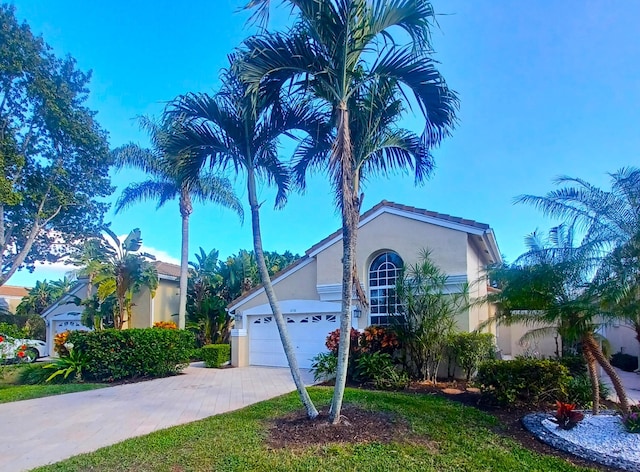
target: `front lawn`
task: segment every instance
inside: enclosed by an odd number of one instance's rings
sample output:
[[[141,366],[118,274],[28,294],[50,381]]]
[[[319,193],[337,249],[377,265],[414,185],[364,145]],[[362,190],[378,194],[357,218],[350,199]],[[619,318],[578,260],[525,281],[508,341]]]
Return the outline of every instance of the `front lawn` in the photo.
[[[0,403],[4,403],[37,398],[68,393],[91,390],[108,386],[107,384],[83,383],[55,384],[46,383],[33,385],[21,385],[17,382],[20,369],[29,367],[22,365],[14,366],[2,366],[2,376],[0,376]]]
[[[495,418],[477,410],[436,396],[378,392],[348,389],[344,402],[365,409],[392,412],[405,418],[415,433],[427,441],[405,441],[397,443],[329,444],[291,449],[271,449],[266,443],[269,421],[301,408],[297,396],[293,393],[237,411],[139,437],[49,466],[35,469],[39,471],[213,471],[331,471],[335,470],[400,471],[568,471],[589,470],[574,466],[559,458],[544,456],[528,450],[493,432],[498,425]],[[329,403],[332,389],[316,387],[309,390],[316,403],[324,407]]]

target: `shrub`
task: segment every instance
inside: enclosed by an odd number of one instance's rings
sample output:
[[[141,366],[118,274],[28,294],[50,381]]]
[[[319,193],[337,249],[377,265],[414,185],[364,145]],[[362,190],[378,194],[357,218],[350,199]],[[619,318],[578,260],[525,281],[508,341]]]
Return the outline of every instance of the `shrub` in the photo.
[[[74,332],[69,335],[69,340],[74,346],[74,350],[78,350],[86,356],[88,364],[85,371],[86,378],[101,381],[115,381],[134,378],[155,377],[161,377],[175,374],[184,369],[188,364],[191,351],[194,347],[194,339],[193,334],[183,330],[174,330],[147,328],[145,329],[129,329],[125,330],[109,329],[91,332]]]
[[[340,329],[336,329],[327,336],[325,344],[327,348],[331,353],[336,354],[338,353],[340,333]],[[360,333],[355,329],[351,327],[350,338],[350,355],[354,353],[359,351],[359,347]]]
[[[337,365],[337,355],[330,352],[326,353],[321,353],[312,358],[312,365],[310,369],[314,376],[314,381],[325,380],[323,381],[334,379],[336,375]]]
[[[574,377],[582,375],[587,375],[587,365],[585,360],[583,356],[579,355],[564,355],[561,357],[553,359],[566,367],[569,371],[570,375]]]
[[[636,405],[631,407],[630,412],[622,417],[622,422],[626,429],[630,433],[640,433],[640,405]]]
[[[574,402],[584,409],[592,407],[592,388],[589,376],[585,374],[580,374],[570,378],[567,385],[567,397],[570,401]],[[610,390],[607,385],[601,382],[599,383],[600,393],[600,398],[604,400],[608,397]]]
[[[492,360],[482,362],[479,366],[476,380],[479,384],[484,398],[489,397],[504,406],[514,404],[525,406],[537,406],[544,402],[548,402],[556,398],[566,398],[566,391],[569,380],[568,368],[558,363],[550,360],[528,359],[516,359],[507,361],[503,360]]]
[[[611,360],[611,364],[615,367],[619,368],[624,371],[632,372],[638,369],[638,357],[627,354],[626,353],[618,352],[612,356]]]
[[[33,364],[25,364],[20,369],[17,378],[17,383],[21,385],[30,385],[43,384],[51,374],[51,371],[44,367],[50,364],[35,363]],[[65,379],[59,376],[50,381],[51,384],[65,383],[74,379]]]
[[[155,328],[166,329],[178,329],[178,328],[175,322],[171,321],[158,321],[153,324],[154,329]]]
[[[71,332],[67,330],[61,333],[56,334],[54,338],[54,350],[60,357],[64,357],[69,355],[69,351],[66,345],[68,343],[68,339]]]
[[[356,376],[360,381],[373,383],[374,386],[379,389],[389,389],[393,390],[404,389],[408,384],[409,380],[408,375],[404,372],[399,372],[395,367],[389,354],[382,352],[374,352],[370,353],[366,352],[360,355],[356,364]]]
[[[201,348],[201,354],[207,368],[218,368],[230,360],[231,349],[229,344],[209,344],[211,345],[206,345]]]
[[[584,414],[575,410],[576,404],[564,403],[556,400],[557,409],[556,413],[551,420],[557,424],[561,429],[568,430],[573,428],[584,419]]]
[[[385,327],[372,325],[364,329],[363,333],[360,336],[360,346],[363,352],[381,352],[393,355],[395,351],[399,348],[399,342],[395,332]]]
[[[65,381],[69,380],[79,382],[83,380],[83,372],[88,366],[87,355],[76,349],[72,349],[68,356],[59,358],[55,363],[45,365],[43,368],[46,369],[55,370],[46,380],[47,384],[52,381],[61,376]]]
[[[459,332],[450,336],[448,348],[453,359],[456,363],[465,373],[467,382],[471,378],[472,374],[476,371],[480,362],[486,360],[495,358],[495,349],[494,336],[489,333],[467,332]]]

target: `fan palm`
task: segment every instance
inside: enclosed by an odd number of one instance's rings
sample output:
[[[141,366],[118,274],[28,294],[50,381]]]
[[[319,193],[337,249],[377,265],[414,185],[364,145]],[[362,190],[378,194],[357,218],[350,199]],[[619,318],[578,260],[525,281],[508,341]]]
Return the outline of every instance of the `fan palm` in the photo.
[[[247,39],[245,45],[249,53],[247,60],[239,64],[240,73],[251,91],[262,97],[271,97],[285,87],[291,92],[304,94],[325,104],[332,112],[335,130],[328,166],[342,214],[343,244],[342,304],[341,331],[336,382],[330,416],[333,423],[339,422],[347,370],[355,251],[361,201],[358,189],[358,168],[351,126],[358,111],[354,106],[355,96],[382,79],[390,80],[397,90],[410,93],[426,120],[421,144],[428,148],[438,144],[453,129],[458,101],[456,94],[449,89],[431,57],[430,32],[434,13],[429,1],[403,0],[291,0],[281,2],[290,5],[298,14],[296,24],[286,33],[265,34]],[[267,17],[271,0],[252,0],[246,7],[254,10],[256,17]],[[405,46],[392,34],[395,29],[402,30],[410,40]],[[371,159],[371,166],[380,166],[380,160]],[[398,162],[401,168],[407,162]]]
[[[272,286],[265,260],[261,233],[258,196],[256,187],[259,177],[277,186],[276,207],[284,205],[289,187],[289,174],[287,168],[278,158],[277,142],[283,133],[291,133],[295,129],[310,133],[317,133],[322,120],[316,117],[315,111],[300,103],[285,107],[265,101],[264,97],[256,96],[248,91],[230,70],[225,70],[222,77],[224,88],[214,97],[204,94],[191,94],[180,98],[168,109],[171,115],[180,117],[184,129],[182,135],[174,139],[174,146],[183,153],[179,164],[186,179],[195,180],[208,160],[212,168],[233,168],[236,172],[245,174],[251,214],[254,249],[262,282],[278,327],[283,346],[296,387],[309,417],[314,418],[318,414],[304,386],[285,322]],[[232,56],[231,61],[238,59]]]
[[[590,377],[592,388],[593,411],[596,415],[599,410],[599,382],[596,365],[600,364],[610,378],[617,394],[623,411],[628,412],[628,402],[621,380],[602,351],[598,339],[597,331],[601,325],[611,319],[611,314],[601,310],[597,285],[592,283],[593,274],[599,263],[599,258],[593,254],[597,245],[586,243],[576,248],[573,243],[574,231],[569,227],[560,226],[553,229],[546,241],[536,232],[526,238],[528,251],[517,259],[512,266],[494,268],[491,272],[491,279],[497,282],[500,290],[487,298],[498,306],[496,322],[508,325],[520,323],[536,328],[530,332],[535,336],[540,336],[556,331],[562,336],[563,342],[580,344]]]
[[[177,173],[165,146],[166,139],[170,133],[176,132],[176,124],[168,121],[159,125],[144,117],[141,121],[143,127],[149,132],[152,145],[152,149],[146,149],[134,144],[128,144],[113,151],[116,168],[130,167],[142,170],[149,175],[150,179],[142,182],[131,184],[124,189],[116,204],[116,213],[136,203],[149,200],[156,200],[158,209],[169,201],[178,198],[182,222],[181,239],[181,259],[178,324],[179,328],[184,329],[185,325],[187,295],[189,218],[193,210],[192,201],[210,202],[234,210],[242,220],[243,214],[242,205],[235,194],[232,186],[228,179],[219,177],[210,173],[200,175],[198,179],[185,180]]]

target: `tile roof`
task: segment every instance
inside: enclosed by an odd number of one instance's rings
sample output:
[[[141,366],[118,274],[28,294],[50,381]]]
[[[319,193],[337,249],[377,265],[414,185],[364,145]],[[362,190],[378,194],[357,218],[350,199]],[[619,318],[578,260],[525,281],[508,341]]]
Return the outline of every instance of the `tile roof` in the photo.
[[[159,275],[165,275],[173,277],[180,277],[180,266],[178,265],[160,261],[155,261],[151,263],[156,267],[156,269]]]
[[[5,296],[22,297],[27,296],[30,289],[25,287],[17,286],[2,285],[4,286],[0,286],[0,297]]]

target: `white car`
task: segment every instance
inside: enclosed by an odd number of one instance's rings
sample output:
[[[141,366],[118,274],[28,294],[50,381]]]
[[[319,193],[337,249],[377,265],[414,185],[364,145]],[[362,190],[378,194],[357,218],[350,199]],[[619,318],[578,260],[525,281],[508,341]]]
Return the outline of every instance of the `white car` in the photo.
[[[43,357],[47,355],[46,343],[40,340],[26,339],[18,339],[0,333],[0,361],[4,362],[11,361],[17,361],[29,363],[35,362],[39,357]],[[24,351],[24,355],[19,355],[18,351]],[[21,346],[27,346],[24,348]]]

